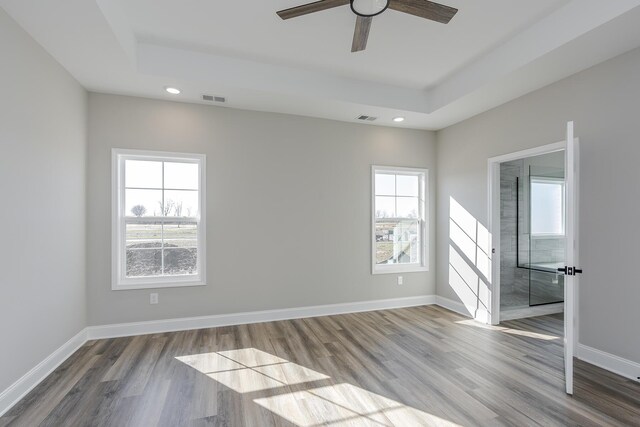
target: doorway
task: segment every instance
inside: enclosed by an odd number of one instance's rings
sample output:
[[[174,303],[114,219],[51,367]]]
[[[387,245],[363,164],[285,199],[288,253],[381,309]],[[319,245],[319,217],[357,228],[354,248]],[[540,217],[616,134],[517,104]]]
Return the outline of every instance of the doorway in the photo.
[[[565,265],[565,162],[564,149],[543,154],[507,161],[500,163],[500,253],[495,255],[500,256],[500,320],[509,320],[562,312],[564,304],[564,275],[557,270]]]

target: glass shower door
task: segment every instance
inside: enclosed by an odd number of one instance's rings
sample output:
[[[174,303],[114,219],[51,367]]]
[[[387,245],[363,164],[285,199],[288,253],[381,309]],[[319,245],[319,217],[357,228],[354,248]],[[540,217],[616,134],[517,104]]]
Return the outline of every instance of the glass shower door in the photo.
[[[558,268],[565,266],[565,191],[564,168],[544,167],[529,165],[529,252],[529,305],[533,306],[564,302],[564,276],[558,273]]]

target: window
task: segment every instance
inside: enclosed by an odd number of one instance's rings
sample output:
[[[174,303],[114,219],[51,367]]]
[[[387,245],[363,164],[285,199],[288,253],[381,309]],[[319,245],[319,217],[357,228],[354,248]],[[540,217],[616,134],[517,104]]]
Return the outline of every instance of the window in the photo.
[[[531,234],[533,237],[554,236],[564,236],[565,232],[565,184],[563,179],[553,178],[531,177]]]
[[[427,237],[426,213],[427,169],[399,168],[373,166],[372,171],[373,200],[372,225],[372,274],[406,272],[427,271]]]
[[[205,155],[200,155],[113,149],[113,267],[112,290],[205,285]]]

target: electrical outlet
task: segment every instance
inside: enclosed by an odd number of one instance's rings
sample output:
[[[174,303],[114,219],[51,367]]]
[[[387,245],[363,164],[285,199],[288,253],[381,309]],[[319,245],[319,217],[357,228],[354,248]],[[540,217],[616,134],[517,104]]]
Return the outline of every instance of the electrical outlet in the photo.
[[[403,285],[403,276],[397,276],[397,284],[399,285]]]
[[[151,293],[150,296],[150,304],[158,304],[159,300],[159,294],[157,293]]]

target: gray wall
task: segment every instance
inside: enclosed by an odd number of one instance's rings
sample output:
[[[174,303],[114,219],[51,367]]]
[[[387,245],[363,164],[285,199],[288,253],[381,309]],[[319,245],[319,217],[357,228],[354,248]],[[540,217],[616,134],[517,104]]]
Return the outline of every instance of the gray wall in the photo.
[[[374,164],[425,167],[431,170],[430,217],[434,218],[435,172],[435,134],[431,132],[377,127],[300,117],[120,96],[89,94],[88,238],[88,313],[90,325],[284,308],[435,294],[434,253],[435,220],[431,222],[431,272],[406,274],[403,286],[396,285],[396,275],[371,275],[370,254],[370,166]],[[112,147],[202,153],[207,154],[207,287],[161,289],[159,305],[149,305],[149,290],[111,291],[111,151]]]
[[[3,197],[3,206],[0,210],[0,223],[2,227],[2,243],[0,247],[0,335],[2,341],[0,355],[0,391],[5,389],[82,329],[86,321],[85,296],[85,240],[86,92],[0,8],[0,80],[3,84],[0,100],[0,193]]]
[[[490,111],[438,132],[438,184],[437,291],[439,295],[456,300],[459,290],[450,284],[449,269],[449,198],[455,199],[482,224],[487,225],[487,158],[563,140],[567,120],[575,120],[577,133],[581,143],[580,249],[582,266],[585,272],[580,281],[580,326],[579,339],[581,343],[640,363],[640,347],[637,340],[637,327],[640,323],[640,312],[637,308],[640,300],[640,287],[635,279],[640,229],[636,224],[640,209],[640,195],[636,170],[640,153],[638,112],[640,108],[640,50],[635,50],[537,91]]]

